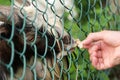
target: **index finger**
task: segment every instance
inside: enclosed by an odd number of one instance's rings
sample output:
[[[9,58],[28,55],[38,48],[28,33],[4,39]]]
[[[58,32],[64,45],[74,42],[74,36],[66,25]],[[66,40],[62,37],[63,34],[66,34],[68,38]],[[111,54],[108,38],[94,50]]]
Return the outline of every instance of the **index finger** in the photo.
[[[82,41],[83,47],[84,48],[89,48],[91,44],[94,44],[92,43],[100,40],[103,40],[104,36],[103,32],[96,32],[94,33],[90,33],[85,40]]]

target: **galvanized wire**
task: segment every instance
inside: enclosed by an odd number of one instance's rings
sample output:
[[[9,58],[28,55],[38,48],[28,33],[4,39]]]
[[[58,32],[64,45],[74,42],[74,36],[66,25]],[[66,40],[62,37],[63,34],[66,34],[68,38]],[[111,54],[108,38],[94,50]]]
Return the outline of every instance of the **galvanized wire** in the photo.
[[[1,45],[0,53],[0,71],[5,73],[4,74],[0,74],[0,78],[6,78],[6,80],[42,80],[111,80],[111,74],[110,70],[102,71],[97,71],[91,64],[87,50],[83,49],[80,49],[76,46],[72,52],[71,48],[73,44],[73,40],[76,39],[82,40],[86,38],[89,33],[93,32],[97,32],[103,30],[120,30],[120,1],[118,0],[10,0],[10,4],[8,4],[3,7],[10,6],[8,7],[7,8],[5,13],[4,9],[0,8],[0,22],[3,22],[3,24],[0,24],[0,43],[5,46],[3,46],[3,49]],[[2,32],[2,29],[6,31]],[[58,58],[59,53],[60,57]],[[115,78],[117,78],[116,75]],[[67,34],[67,39],[66,37]],[[118,75],[120,74],[115,74]]]

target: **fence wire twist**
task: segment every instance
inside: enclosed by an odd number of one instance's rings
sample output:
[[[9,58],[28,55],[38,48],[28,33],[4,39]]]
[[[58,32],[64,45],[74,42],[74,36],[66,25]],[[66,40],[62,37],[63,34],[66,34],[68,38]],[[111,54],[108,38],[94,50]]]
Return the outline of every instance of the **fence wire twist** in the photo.
[[[85,39],[89,33],[104,30],[120,30],[120,0],[9,0],[11,1],[6,1],[7,5],[1,5],[3,4],[1,1],[0,10],[0,80],[18,80],[16,79],[23,80],[110,80],[119,79],[119,68],[111,69],[104,71],[98,71],[92,67],[87,50],[79,48],[76,43],[77,41]]]

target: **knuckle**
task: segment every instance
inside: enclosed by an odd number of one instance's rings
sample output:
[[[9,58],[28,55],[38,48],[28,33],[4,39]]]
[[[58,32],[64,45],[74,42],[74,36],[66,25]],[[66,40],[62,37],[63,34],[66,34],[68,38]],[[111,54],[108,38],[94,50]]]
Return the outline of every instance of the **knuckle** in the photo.
[[[89,33],[88,37],[90,37],[94,35],[94,33]]]
[[[95,35],[95,33],[89,33],[88,37],[86,38],[92,39]]]

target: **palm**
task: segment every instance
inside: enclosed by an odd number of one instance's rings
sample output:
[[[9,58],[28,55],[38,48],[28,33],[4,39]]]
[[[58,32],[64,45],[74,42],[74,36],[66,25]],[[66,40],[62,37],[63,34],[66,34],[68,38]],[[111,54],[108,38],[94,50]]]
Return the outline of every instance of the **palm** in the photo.
[[[114,60],[115,55],[114,57],[115,52],[115,48],[109,45],[104,43],[105,42],[101,42],[96,45],[101,45],[96,48],[94,49],[96,50],[92,51],[91,52],[93,56],[92,57],[92,62],[93,66],[97,68],[98,69],[104,69],[112,67],[114,64],[113,62]],[[94,46],[94,45],[93,44],[93,46]],[[113,55],[113,53],[114,53],[114,54]]]
[[[114,58],[115,56],[114,55],[115,53],[114,52],[116,51],[114,50],[116,48],[112,47],[113,46],[107,45],[107,44],[101,43],[101,59],[102,59],[101,63],[99,62],[99,64],[102,64],[100,65],[101,66],[101,68],[106,69],[106,68],[109,68],[113,66],[113,61],[114,61]],[[98,58],[98,59],[100,59]],[[113,54],[114,53],[114,54]]]

